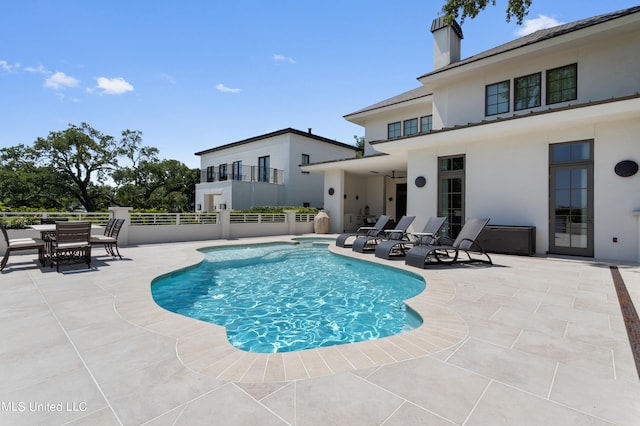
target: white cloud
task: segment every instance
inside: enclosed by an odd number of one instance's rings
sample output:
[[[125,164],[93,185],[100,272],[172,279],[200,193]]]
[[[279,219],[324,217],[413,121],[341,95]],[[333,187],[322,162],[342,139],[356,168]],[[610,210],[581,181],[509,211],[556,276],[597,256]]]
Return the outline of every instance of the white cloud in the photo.
[[[120,95],[134,90],[134,87],[132,85],[122,78],[112,78],[100,77],[96,79],[98,84],[97,83],[96,89],[102,90],[101,94]]]
[[[62,72],[56,72],[45,80],[45,87],[55,90],[59,90],[59,89],[75,87],[79,85],[80,81],[70,76],[68,76]]]
[[[296,63],[295,62],[295,60],[289,57],[287,57],[283,55],[278,54],[274,54],[273,56],[273,60],[277,62],[288,62],[292,64]]]
[[[13,69],[17,69],[20,68],[20,64],[18,63],[12,65],[7,62],[8,61],[0,60],[0,69],[1,69],[7,72],[11,72],[15,70]]]
[[[515,33],[519,36],[524,36],[536,32],[536,31],[556,26],[564,24],[562,22],[558,21],[554,18],[549,17],[544,15],[539,15],[538,18],[532,19],[526,19],[522,28],[519,28]]]
[[[30,73],[43,74],[48,74],[50,73],[44,66],[40,65],[37,67],[33,67],[29,66],[24,68],[24,70]]]
[[[216,85],[216,89],[221,92],[230,93],[236,93],[241,91],[241,89],[235,88],[230,88],[221,83]]]

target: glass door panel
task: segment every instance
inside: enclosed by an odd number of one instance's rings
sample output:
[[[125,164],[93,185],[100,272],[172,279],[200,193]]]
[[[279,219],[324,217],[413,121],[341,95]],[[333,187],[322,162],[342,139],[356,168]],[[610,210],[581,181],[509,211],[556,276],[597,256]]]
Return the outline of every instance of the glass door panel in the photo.
[[[575,165],[551,166],[551,180],[550,185],[552,200],[551,225],[550,252],[560,254],[593,256],[593,223],[592,164],[586,165]]]

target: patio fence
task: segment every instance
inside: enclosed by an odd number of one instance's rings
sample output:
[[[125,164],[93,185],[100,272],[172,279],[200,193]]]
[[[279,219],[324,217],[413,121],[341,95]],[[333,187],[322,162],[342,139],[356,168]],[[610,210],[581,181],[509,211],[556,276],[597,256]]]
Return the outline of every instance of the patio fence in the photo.
[[[281,213],[238,213],[227,210],[203,213],[136,213],[125,207],[111,207],[109,212],[93,213],[71,212],[0,212],[0,218],[6,219],[26,225],[39,224],[42,218],[66,218],[72,221],[81,220],[103,225],[112,217],[126,219],[119,235],[119,242],[121,246],[140,244],[236,238],[313,233],[314,214],[302,214],[292,210]],[[10,238],[31,237],[39,236],[37,231],[30,229],[9,229]],[[100,229],[95,233],[102,233]]]

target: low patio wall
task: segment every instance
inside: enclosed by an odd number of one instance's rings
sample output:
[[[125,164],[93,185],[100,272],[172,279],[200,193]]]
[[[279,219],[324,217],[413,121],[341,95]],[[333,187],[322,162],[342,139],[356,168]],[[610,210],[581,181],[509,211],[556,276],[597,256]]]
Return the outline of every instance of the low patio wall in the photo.
[[[293,210],[278,214],[248,214],[234,213],[228,210],[203,214],[185,213],[163,213],[159,214],[145,213],[132,213],[129,208],[113,207],[108,215],[86,215],[80,218],[69,218],[73,220],[89,220],[99,225],[103,225],[111,217],[126,219],[118,238],[120,246],[144,244],[221,239],[314,233],[313,214],[299,214]],[[8,229],[9,238],[40,237],[39,232],[32,229]],[[37,218],[53,215],[49,213],[28,212],[30,213],[3,213],[6,217],[19,215]],[[4,253],[4,242],[0,242],[0,253]],[[102,234],[102,229],[94,229],[93,234]]]

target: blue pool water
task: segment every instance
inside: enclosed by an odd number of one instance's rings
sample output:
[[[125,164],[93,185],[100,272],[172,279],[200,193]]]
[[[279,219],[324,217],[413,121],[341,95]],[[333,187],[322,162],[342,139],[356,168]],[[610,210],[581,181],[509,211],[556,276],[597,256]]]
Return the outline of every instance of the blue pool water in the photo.
[[[243,350],[260,353],[286,352],[370,340],[404,332],[420,326],[422,321],[419,315],[406,306],[403,301],[425,290],[424,280],[417,275],[387,267],[330,253],[326,246],[316,242],[297,245],[282,243],[208,249],[204,250],[206,259],[201,264],[157,278],[152,284],[152,297],[163,308],[180,314],[226,327],[228,338],[232,345]]]

